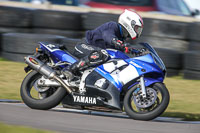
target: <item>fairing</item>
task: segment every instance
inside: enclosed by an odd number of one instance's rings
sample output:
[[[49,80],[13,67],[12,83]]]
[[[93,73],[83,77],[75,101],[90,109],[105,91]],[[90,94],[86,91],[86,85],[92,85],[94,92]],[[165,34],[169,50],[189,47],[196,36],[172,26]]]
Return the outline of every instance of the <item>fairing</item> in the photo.
[[[128,59],[129,57],[122,52],[117,50],[112,49],[108,49],[106,50],[112,59]]]
[[[53,59],[54,63],[56,63],[60,61],[65,62],[71,63],[72,64],[76,62],[77,60],[77,59],[67,52],[59,49],[56,45],[46,43],[42,42],[40,42],[41,49],[43,49],[46,53],[47,54]]]
[[[164,74],[162,70],[154,63],[154,59],[152,58],[151,54],[148,54],[146,55],[134,58],[131,58],[124,60],[127,64],[129,66],[134,66],[132,67],[136,69],[132,69],[126,77],[128,77],[129,76],[133,78],[128,82],[133,81],[141,76],[141,75],[147,75],[147,77],[145,76],[145,86],[148,86],[156,82],[163,82],[164,78]],[[123,82],[119,79],[124,77],[120,77],[120,71],[119,74],[117,76],[119,77],[117,78],[114,77],[112,72],[109,72],[105,70],[104,65],[106,64],[103,64],[95,69],[95,71],[96,71],[108,80],[114,84],[116,88],[118,88],[119,91],[122,91],[122,89],[125,84],[123,84]],[[131,71],[134,71],[134,74],[133,72],[131,76]],[[148,76],[149,74],[150,76],[149,78]],[[128,83],[127,81],[126,83]]]
[[[111,58],[108,62],[101,65],[96,68],[95,67],[95,71],[112,83],[119,91],[122,91],[123,86],[124,86],[130,82],[133,81],[138,78],[142,75],[145,75],[145,85],[148,86],[156,82],[163,82],[165,74],[166,69],[164,64],[156,52],[150,45],[146,43],[142,43],[141,45],[150,51],[150,53],[146,55],[132,58],[130,58],[125,54],[124,53],[117,50],[110,49],[106,49]],[[65,52],[61,50],[56,47],[49,47],[49,45],[44,43],[39,43],[41,44],[41,48],[49,54],[52,58],[55,63],[59,61],[73,63],[77,61],[77,59],[68,53]],[[113,71],[112,69],[111,67],[113,67]],[[124,74],[128,73],[128,75]]]

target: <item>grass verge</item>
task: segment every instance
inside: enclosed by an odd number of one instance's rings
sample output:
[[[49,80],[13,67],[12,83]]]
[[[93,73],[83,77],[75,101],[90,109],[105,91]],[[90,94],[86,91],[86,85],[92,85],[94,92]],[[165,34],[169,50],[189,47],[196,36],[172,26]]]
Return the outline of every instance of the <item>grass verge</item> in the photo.
[[[1,133],[54,133],[50,131],[41,130],[28,127],[21,126],[17,126],[11,125],[0,123],[0,129]]]
[[[200,99],[200,80],[188,80],[184,79],[180,76],[175,77],[171,78],[166,78],[165,83],[170,93],[170,103],[167,109],[163,115],[163,116],[178,117],[185,118],[185,120],[196,120],[200,121],[200,107],[199,103]],[[23,69],[26,65],[23,63],[11,62],[0,58],[0,99],[12,99],[21,100],[20,95],[20,86],[26,74]]]
[[[172,117],[179,118],[183,118],[184,121],[200,121],[200,114],[192,113],[178,112],[169,112],[167,111],[163,114],[161,115],[164,117]]]
[[[21,100],[20,95],[20,89],[21,83],[23,80],[26,74],[23,69],[26,65],[23,63],[14,62],[3,60],[5,59],[0,58],[0,99],[12,99]]]
[[[165,79],[165,83],[170,93],[170,103],[166,111],[163,115],[163,116],[167,116],[176,117],[185,118],[185,120],[196,120],[200,121],[200,107],[199,103],[200,99],[200,80],[187,80],[182,78],[182,76],[175,76],[177,77],[167,78]]]

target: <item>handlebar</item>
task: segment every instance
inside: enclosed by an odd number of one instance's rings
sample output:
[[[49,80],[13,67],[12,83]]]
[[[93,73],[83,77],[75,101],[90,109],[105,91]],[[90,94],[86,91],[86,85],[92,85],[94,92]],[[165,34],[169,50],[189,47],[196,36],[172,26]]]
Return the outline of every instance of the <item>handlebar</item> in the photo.
[[[148,50],[144,48],[138,49],[132,48],[134,47],[125,46],[124,51],[126,53],[133,54],[131,55],[139,56],[144,55],[149,53],[149,51]]]

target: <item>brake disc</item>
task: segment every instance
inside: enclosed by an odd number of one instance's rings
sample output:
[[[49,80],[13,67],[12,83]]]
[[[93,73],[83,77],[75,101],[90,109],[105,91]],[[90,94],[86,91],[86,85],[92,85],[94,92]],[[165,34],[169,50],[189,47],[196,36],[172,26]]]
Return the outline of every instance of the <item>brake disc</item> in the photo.
[[[155,102],[157,98],[157,93],[154,89],[150,88],[148,88],[146,89],[147,95],[147,97],[145,98],[143,98],[141,90],[137,91],[136,95],[135,92],[133,96],[133,97],[135,105],[139,108],[147,108],[153,105]]]

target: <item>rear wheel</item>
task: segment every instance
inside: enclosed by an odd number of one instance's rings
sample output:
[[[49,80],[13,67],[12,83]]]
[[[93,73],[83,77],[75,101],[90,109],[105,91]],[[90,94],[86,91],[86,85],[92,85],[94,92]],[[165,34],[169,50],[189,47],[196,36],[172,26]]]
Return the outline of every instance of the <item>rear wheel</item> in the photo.
[[[40,79],[42,75],[35,71],[32,71],[27,75],[22,83],[20,93],[21,93],[21,97],[25,104],[31,108],[35,109],[39,109],[44,110],[50,109],[58,105],[62,100],[65,96],[66,94],[66,90],[62,87],[56,87],[42,88],[45,90],[42,92],[38,93],[36,85],[36,81],[37,83],[38,79]]]
[[[141,95],[141,89],[136,85],[129,90],[126,94],[124,98],[124,107],[127,114],[132,118],[138,120],[151,120],[157,117],[163,113],[167,107],[169,103],[169,99],[170,99],[168,90],[167,89],[164,84],[160,83],[155,83],[154,85],[150,87],[146,87],[147,95],[146,99],[145,97],[144,99]]]

